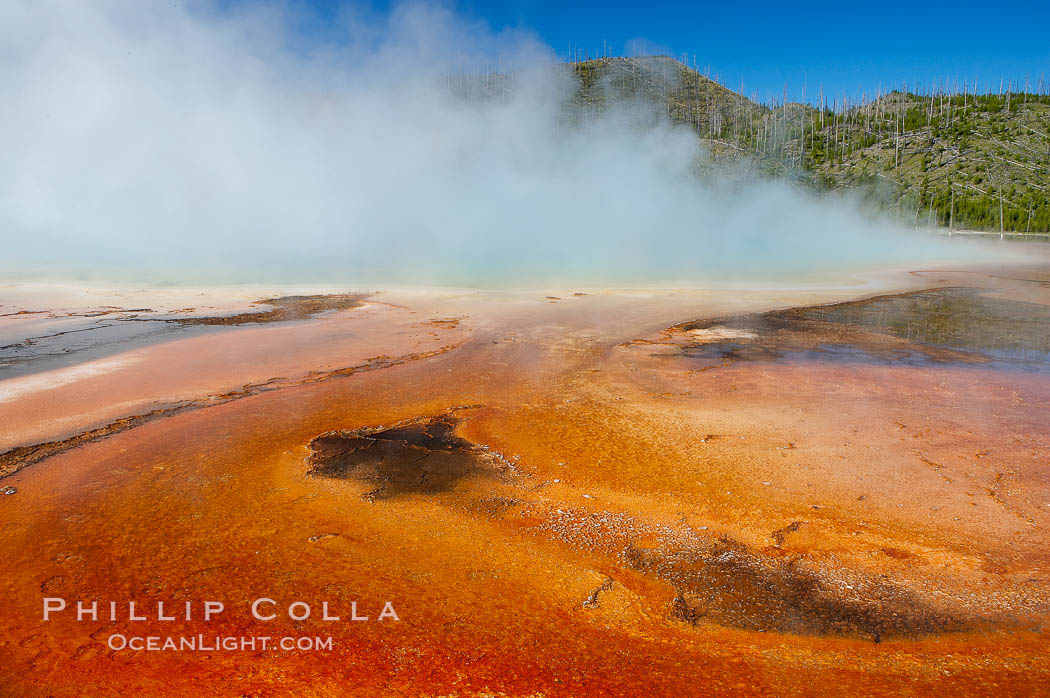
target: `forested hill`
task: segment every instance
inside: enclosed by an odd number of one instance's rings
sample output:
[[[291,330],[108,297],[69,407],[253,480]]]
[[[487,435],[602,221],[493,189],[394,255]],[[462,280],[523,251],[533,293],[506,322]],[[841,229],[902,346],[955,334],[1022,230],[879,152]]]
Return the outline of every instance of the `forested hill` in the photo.
[[[993,94],[974,94],[974,86],[951,85],[922,94],[901,90],[854,99],[817,94],[814,102],[825,105],[823,109],[796,103],[759,104],[671,58],[608,58],[572,63],[579,87],[567,108],[576,118],[603,110],[618,100],[642,100],[661,105],[671,120],[692,127],[718,160],[746,158],[769,174],[796,178],[820,189],[855,188],[874,203],[893,210],[910,223],[995,231],[1050,232],[1050,96],[1047,83],[1025,89],[1009,83]]]

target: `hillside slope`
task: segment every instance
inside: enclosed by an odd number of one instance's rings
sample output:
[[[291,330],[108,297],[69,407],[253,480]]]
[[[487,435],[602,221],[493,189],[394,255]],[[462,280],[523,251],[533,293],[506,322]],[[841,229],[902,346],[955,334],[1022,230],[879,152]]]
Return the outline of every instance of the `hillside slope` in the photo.
[[[614,102],[634,100],[661,105],[672,122],[691,126],[717,158],[747,158],[767,173],[799,179],[819,189],[853,188],[914,224],[1025,232],[1050,231],[1050,94],[1012,93],[977,95],[944,91],[925,95],[897,91],[855,104],[836,98],[830,108],[818,109],[802,104],[763,105],[733,91],[677,61],[664,57],[599,59],[571,64],[579,86],[567,107],[576,118],[600,112]]]

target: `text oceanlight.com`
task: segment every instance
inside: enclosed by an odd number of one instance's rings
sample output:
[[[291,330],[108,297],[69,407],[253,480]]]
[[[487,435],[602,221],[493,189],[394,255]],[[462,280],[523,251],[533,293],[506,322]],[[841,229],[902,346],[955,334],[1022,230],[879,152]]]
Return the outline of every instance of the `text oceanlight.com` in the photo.
[[[333,649],[333,641],[331,637],[291,636],[278,637],[264,636],[221,636],[207,637],[199,634],[195,636],[127,636],[118,633],[109,636],[107,644],[111,650],[152,651],[249,651],[253,652],[277,649],[288,651],[324,651]]]

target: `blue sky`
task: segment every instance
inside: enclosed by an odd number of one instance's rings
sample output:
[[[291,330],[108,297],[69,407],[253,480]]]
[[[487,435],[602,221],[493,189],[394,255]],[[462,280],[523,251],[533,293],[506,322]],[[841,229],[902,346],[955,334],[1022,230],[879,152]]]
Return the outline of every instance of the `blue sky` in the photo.
[[[995,1],[842,3],[737,1],[664,3],[626,2],[558,2],[550,0],[455,0],[447,3],[469,18],[486,20],[496,31],[505,27],[530,29],[565,58],[571,45],[592,56],[606,45],[614,54],[622,55],[643,46],[693,61],[737,90],[742,82],[746,95],[756,91],[762,99],[781,94],[786,83],[792,99],[799,99],[805,85],[807,101],[813,101],[822,84],[826,93],[854,95],[907,81],[910,85],[948,78],[997,86],[1001,77],[1023,82],[1028,75],[1033,86],[1044,72],[1050,80],[1050,2]],[[362,7],[360,0],[303,0],[325,17],[335,17],[340,6]],[[381,11],[390,4],[384,0],[374,0],[363,5]]]

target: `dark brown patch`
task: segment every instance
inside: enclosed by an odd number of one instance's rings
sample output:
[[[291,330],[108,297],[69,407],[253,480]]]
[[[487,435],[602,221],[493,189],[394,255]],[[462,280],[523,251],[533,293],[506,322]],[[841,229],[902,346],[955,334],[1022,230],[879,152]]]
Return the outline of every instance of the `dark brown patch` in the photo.
[[[519,506],[523,503],[521,499],[496,495],[498,496],[485,497],[469,504],[469,509],[474,512],[486,515],[492,518],[503,518],[514,508]]]
[[[309,537],[308,540],[315,543],[325,541],[339,536],[338,533],[327,532],[325,533],[316,534]]]
[[[881,552],[889,557],[898,560],[909,560],[915,558],[912,554],[904,550],[891,547],[881,547]]]
[[[255,305],[269,305],[272,309],[255,312],[249,312],[226,316],[216,316],[180,318],[170,321],[183,325],[238,325],[256,323],[267,323],[306,319],[325,311],[352,309],[361,306],[368,294],[333,294],[329,295],[287,296],[256,301]]]
[[[432,319],[422,324],[423,326],[432,327],[443,329],[454,329],[458,327],[463,318],[459,317],[449,317],[447,318],[440,318]]]
[[[593,590],[589,596],[583,601],[582,606],[589,609],[596,608],[600,606],[600,594],[604,591],[608,591],[612,589],[614,585],[614,580],[610,577],[606,576],[606,577],[602,584]]]
[[[421,417],[389,428],[373,427],[328,432],[313,439],[309,445],[312,452],[308,459],[308,474],[337,479],[353,479],[377,486],[364,496],[370,500],[386,499],[408,494],[435,494],[453,489],[461,479],[478,474],[500,475],[507,469],[497,455],[454,434],[459,419],[449,413],[433,417]]]
[[[774,540],[777,547],[781,547],[785,541],[788,534],[798,531],[803,522],[797,521],[791,522],[791,524],[772,533],[772,537]]]
[[[622,556],[631,568],[667,580],[677,591],[670,612],[673,618],[695,624],[703,621],[739,628],[800,634],[857,636],[879,641],[886,637],[915,637],[976,627],[978,621],[962,619],[946,611],[933,608],[908,591],[881,579],[856,579],[847,584],[821,572],[820,568],[797,557],[771,558],[753,552],[746,546],[724,537],[706,548],[646,549],[629,546]]]

